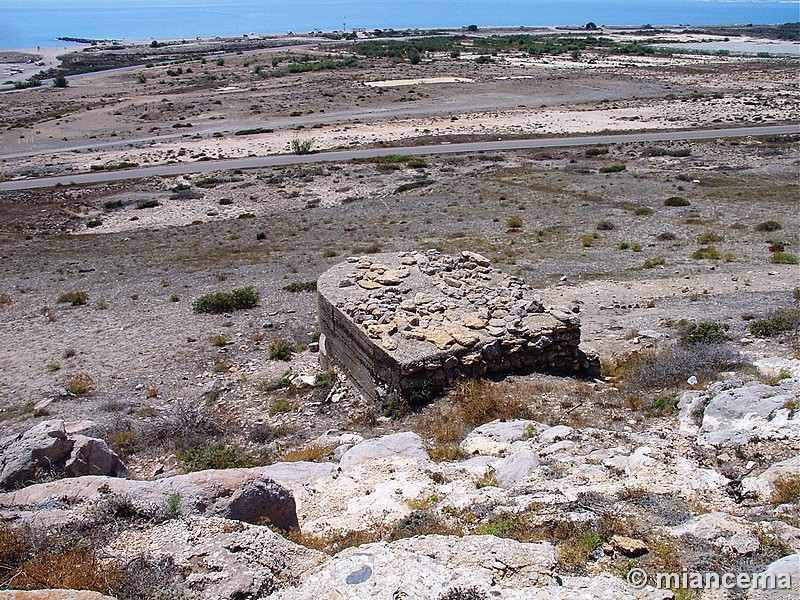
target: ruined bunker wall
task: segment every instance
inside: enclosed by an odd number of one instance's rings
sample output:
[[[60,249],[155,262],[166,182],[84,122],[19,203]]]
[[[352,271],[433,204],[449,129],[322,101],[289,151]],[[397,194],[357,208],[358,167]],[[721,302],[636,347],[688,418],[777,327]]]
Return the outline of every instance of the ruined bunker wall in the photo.
[[[532,289],[517,278],[508,277],[490,267],[488,259],[466,251],[459,258],[428,252],[382,254],[351,259],[333,267],[320,277],[317,284],[321,335],[320,351],[324,365],[331,362],[339,366],[362,394],[378,403],[385,403],[388,395],[399,395],[408,400],[436,393],[459,379],[484,377],[488,374],[537,371],[573,375],[597,375],[600,365],[596,358],[586,356],[580,349],[580,324],[576,315],[557,309],[545,309],[533,295]]]

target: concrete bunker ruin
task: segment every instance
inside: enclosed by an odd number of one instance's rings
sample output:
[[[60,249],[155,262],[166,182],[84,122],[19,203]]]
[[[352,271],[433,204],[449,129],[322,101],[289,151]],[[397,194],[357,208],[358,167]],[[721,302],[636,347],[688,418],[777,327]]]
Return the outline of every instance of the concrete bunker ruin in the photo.
[[[558,374],[592,376],[599,374],[599,361],[580,350],[580,323],[576,314],[556,308],[547,308],[535,297],[533,289],[519,278],[507,275],[491,267],[488,258],[466,250],[456,257],[429,250],[412,252],[386,253],[350,258],[328,270],[317,282],[321,335],[320,350],[323,367],[336,364],[362,394],[382,405],[399,396],[412,404],[438,393],[461,378],[478,378],[492,374],[537,371]]]

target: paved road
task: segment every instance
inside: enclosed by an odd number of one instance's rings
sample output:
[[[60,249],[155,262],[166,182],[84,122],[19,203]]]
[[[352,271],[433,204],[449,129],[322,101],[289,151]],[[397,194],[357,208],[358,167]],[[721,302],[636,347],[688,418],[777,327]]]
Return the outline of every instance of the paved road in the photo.
[[[99,172],[24,180],[0,182],[0,191],[21,190],[73,184],[90,184],[125,180],[156,176],[170,176],[230,169],[242,169],[325,162],[336,162],[377,157],[391,154],[426,155],[500,151],[510,150],[593,145],[614,143],[701,140],[729,137],[742,137],[800,133],[800,124],[788,125],[678,131],[659,131],[642,133],[504,140],[389,148],[376,148],[357,150],[329,151],[306,155],[274,155],[147,167],[108,172]]]

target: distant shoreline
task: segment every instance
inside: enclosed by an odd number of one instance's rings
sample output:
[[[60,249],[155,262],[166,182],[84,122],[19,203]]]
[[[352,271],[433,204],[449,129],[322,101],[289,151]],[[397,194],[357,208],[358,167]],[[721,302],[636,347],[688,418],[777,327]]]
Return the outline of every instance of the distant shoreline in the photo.
[[[219,34],[215,35],[131,38],[97,38],[63,35],[37,46],[41,49],[50,48],[60,48],[64,44],[75,44],[76,48],[87,45],[101,45],[106,46],[121,45],[125,46],[146,44],[155,41],[159,43],[196,42],[210,43],[216,41],[243,39],[273,39],[303,37],[325,36],[362,31],[374,31],[378,29],[364,28],[335,29],[325,30],[318,29],[306,32],[272,32],[241,34]],[[627,30],[644,29],[650,27],[657,30],[683,28],[694,29],[741,28],[760,28],[780,26],[795,23],[791,21],[774,23],[722,23],[704,24],[688,23],[666,24],[598,24],[599,28],[605,30]],[[543,25],[491,25],[479,26],[479,31],[508,31],[521,32],[542,30],[565,31],[583,31],[585,26],[577,24]],[[444,36],[468,30],[466,25],[458,27],[424,27],[382,28],[383,31],[408,32],[441,32]],[[1,46],[0,52],[30,50],[33,46],[21,47],[9,47]]]

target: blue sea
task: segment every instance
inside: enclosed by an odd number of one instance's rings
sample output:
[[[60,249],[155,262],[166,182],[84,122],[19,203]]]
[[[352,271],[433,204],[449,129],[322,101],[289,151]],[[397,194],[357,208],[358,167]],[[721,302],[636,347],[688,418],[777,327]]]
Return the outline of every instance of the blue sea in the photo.
[[[768,0],[616,0],[605,2],[589,0],[186,0],[0,0],[0,49],[61,45],[55,38],[62,37],[131,40],[239,35],[247,33],[277,33],[360,28],[412,28],[455,27],[473,24],[484,26],[582,25],[592,20],[599,25],[686,24],[696,25],[781,23],[800,20],[800,3]]]

